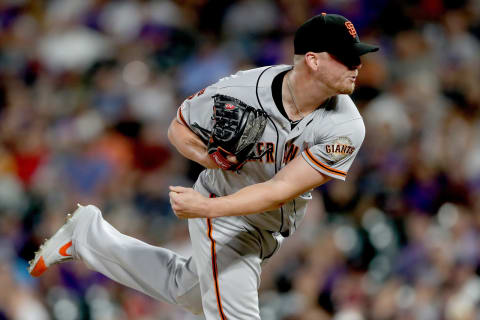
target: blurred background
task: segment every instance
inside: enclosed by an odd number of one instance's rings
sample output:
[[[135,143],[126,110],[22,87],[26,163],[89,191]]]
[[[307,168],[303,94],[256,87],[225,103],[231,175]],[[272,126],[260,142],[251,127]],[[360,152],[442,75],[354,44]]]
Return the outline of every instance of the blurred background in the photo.
[[[332,320],[480,319],[480,89],[480,2],[476,0],[239,0],[235,1],[209,0],[118,1],[94,0],[1,0],[0,11],[0,319],[39,320],[139,320],[196,319],[176,307],[161,303],[117,284],[75,262],[59,265],[37,280],[29,276],[26,267],[38,246],[62,224],[66,214],[76,209],[76,203],[91,203],[101,207],[105,218],[124,233],[156,245],[166,246],[188,256],[190,248],[186,222],[178,220],[170,210],[167,188],[171,183],[190,187],[201,169],[183,158],[167,143],[166,130],[180,103],[192,93],[238,70],[273,64],[292,63],[292,35],[295,29],[310,16],[324,12],[343,14],[353,22],[363,41],[380,44],[381,52],[362,57],[363,65],[353,97],[367,124],[367,137],[345,183],[334,181],[317,190],[303,224],[264,268],[260,293],[262,320]]]

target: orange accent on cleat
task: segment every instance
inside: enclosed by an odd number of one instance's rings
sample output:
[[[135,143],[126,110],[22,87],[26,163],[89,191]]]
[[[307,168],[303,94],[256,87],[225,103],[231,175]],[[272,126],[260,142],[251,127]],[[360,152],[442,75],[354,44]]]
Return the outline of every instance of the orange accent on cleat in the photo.
[[[70,241],[59,249],[59,254],[66,257],[72,256],[71,255],[67,253],[68,247],[69,249],[72,245],[72,241]]]
[[[48,269],[45,264],[43,257],[40,257],[40,258],[33,269],[30,274],[34,277],[38,277],[41,275]]]

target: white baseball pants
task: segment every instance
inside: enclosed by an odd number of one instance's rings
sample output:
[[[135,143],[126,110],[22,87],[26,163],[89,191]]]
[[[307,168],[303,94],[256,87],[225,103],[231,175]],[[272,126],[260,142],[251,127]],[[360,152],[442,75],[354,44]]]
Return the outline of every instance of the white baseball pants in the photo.
[[[111,279],[124,285],[142,292],[156,299],[179,305],[195,314],[204,314],[207,320],[214,319],[228,320],[260,319],[258,303],[258,289],[260,282],[261,262],[279,248],[281,237],[255,229],[248,225],[239,225],[236,219],[234,224],[229,218],[209,219],[189,219],[189,229],[194,255],[188,259],[169,250],[150,245],[121,233],[104,220],[99,210],[86,209],[90,212],[80,219],[75,227],[72,241],[75,257],[83,261],[88,267],[105,275]]]

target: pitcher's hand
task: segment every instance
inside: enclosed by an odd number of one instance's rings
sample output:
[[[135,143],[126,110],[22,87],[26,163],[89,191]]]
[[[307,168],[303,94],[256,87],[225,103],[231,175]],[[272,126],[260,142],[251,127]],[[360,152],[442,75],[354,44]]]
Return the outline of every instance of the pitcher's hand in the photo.
[[[170,190],[169,195],[172,208],[177,217],[182,219],[195,218],[209,218],[208,202],[210,199],[205,197],[198,192],[191,188],[187,188],[179,186],[170,186],[169,188]]]

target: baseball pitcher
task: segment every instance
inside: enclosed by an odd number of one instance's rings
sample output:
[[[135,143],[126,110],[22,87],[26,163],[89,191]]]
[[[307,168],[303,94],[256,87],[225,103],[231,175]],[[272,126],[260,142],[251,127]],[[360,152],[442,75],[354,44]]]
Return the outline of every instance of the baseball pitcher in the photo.
[[[181,218],[187,218],[193,251],[193,257],[184,257],[165,249],[147,244],[122,234],[102,218],[100,210],[92,205],[80,206],[61,229],[39,249],[28,271],[34,276],[39,276],[51,265],[72,259],[79,259],[93,269],[118,282],[161,300],[176,304],[196,314],[204,314],[206,319],[259,319],[258,292],[262,263],[278,250],[283,240],[295,232],[305,213],[311,190],[332,179],[345,180],[364,138],[365,130],[362,118],[348,94],[352,93],[361,64],[360,56],[369,52],[378,51],[378,47],[360,42],[353,24],[341,15],[321,14],[307,21],[297,30],[294,40],[294,65],[271,66],[240,72],[223,79],[186,99],[180,107],[169,129],[169,139],[181,154],[206,167],[192,188],[170,187],[170,200],[175,214]]]

